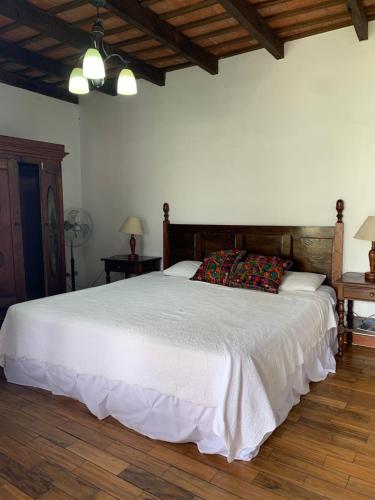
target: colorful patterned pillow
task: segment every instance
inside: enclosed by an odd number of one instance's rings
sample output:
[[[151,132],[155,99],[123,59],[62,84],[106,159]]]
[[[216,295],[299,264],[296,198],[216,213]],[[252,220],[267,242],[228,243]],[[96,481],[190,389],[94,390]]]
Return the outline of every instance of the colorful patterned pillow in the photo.
[[[228,286],[231,274],[237,265],[247,252],[237,249],[231,250],[223,250],[215,252],[206,257],[197,271],[191,279],[194,280],[208,282],[208,283],[224,285]]]
[[[253,254],[249,254],[246,258],[244,262],[240,262],[230,277],[229,286],[239,288],[253,289],[273,293],[277,293],[282,280],[283,274],[292,267],[293,262],[274,256],[266,256]]]

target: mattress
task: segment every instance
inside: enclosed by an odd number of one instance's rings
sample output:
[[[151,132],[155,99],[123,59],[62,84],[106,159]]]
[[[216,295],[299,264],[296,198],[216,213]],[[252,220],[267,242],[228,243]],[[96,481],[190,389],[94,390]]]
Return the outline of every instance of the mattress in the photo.
[[[286,417],[290,409],[308,389],[308,382],[321,380],[335,370],[336,322],[334,311],[334,291],[328,287],[322,287],[316,292],[283,292],[276,295],[213,285],[165,275],[157,272],[103,286],[14,305],[9,309],[0,333],[0,355],[8,381],[43,388],[79,399],[100,419],[112,415],[126,425],[150,437],[178,442],[195,441],[202,452],[224,454],[229,460],[240,459],[247,460],[255,456],[261,444]]]

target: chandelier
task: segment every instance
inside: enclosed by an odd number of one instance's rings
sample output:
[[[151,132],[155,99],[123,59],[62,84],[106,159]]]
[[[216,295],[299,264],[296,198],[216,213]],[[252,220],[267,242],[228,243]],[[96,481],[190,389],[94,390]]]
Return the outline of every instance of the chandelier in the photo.
[[[69,91],[74,94],[82,95],[88,93],[90,89],[89,81],[94,89],[98,89],[104,85],[106,73],[105,70],[105,64],[110,58],[119,58],[125,67],[120,71],[117,82],[117,94],[126,95],[133,95],[137,94],[137,84],[133,71],[127,67],[128,63],[120,54],[108,54],[103,43],[104,31],[102,23],[99,14],[99,8],[104,6],[106,0],[91,0],[97,10],[96,19],[93,24],[91,33],[93,44],[80,59],[83,57],[82,68],[78,67],[73,68],[70,75],[69,84]]]

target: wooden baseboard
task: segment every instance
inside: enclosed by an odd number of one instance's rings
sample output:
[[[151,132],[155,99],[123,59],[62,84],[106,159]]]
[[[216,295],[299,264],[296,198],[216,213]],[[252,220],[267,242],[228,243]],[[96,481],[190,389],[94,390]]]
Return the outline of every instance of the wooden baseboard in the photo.
[[[368,334],[361,333],[361,334],[354,332],[353,333],[353,344],[366,347],[375,348],[375,335],[370,333]]]

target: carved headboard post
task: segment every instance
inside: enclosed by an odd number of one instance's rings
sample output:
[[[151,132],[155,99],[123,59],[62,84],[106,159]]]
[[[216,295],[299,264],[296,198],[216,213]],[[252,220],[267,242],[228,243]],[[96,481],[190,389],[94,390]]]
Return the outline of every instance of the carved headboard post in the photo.
[[[339,199],[336,203],[337,219],[335,230],[334,240],[333,245],[334,245],[332,257],[332,282],[334,282],[340,278],[342,274],[343,268],[343,249],[344,227],[343,219],[344,203],[343,199]]]
[[[165,269],[170,266],[169,265],[169,230],[168,232],[170,222],[169,219],[169,204],[164,202],[163,207],[164,216],[163,225],[163,269]]]

